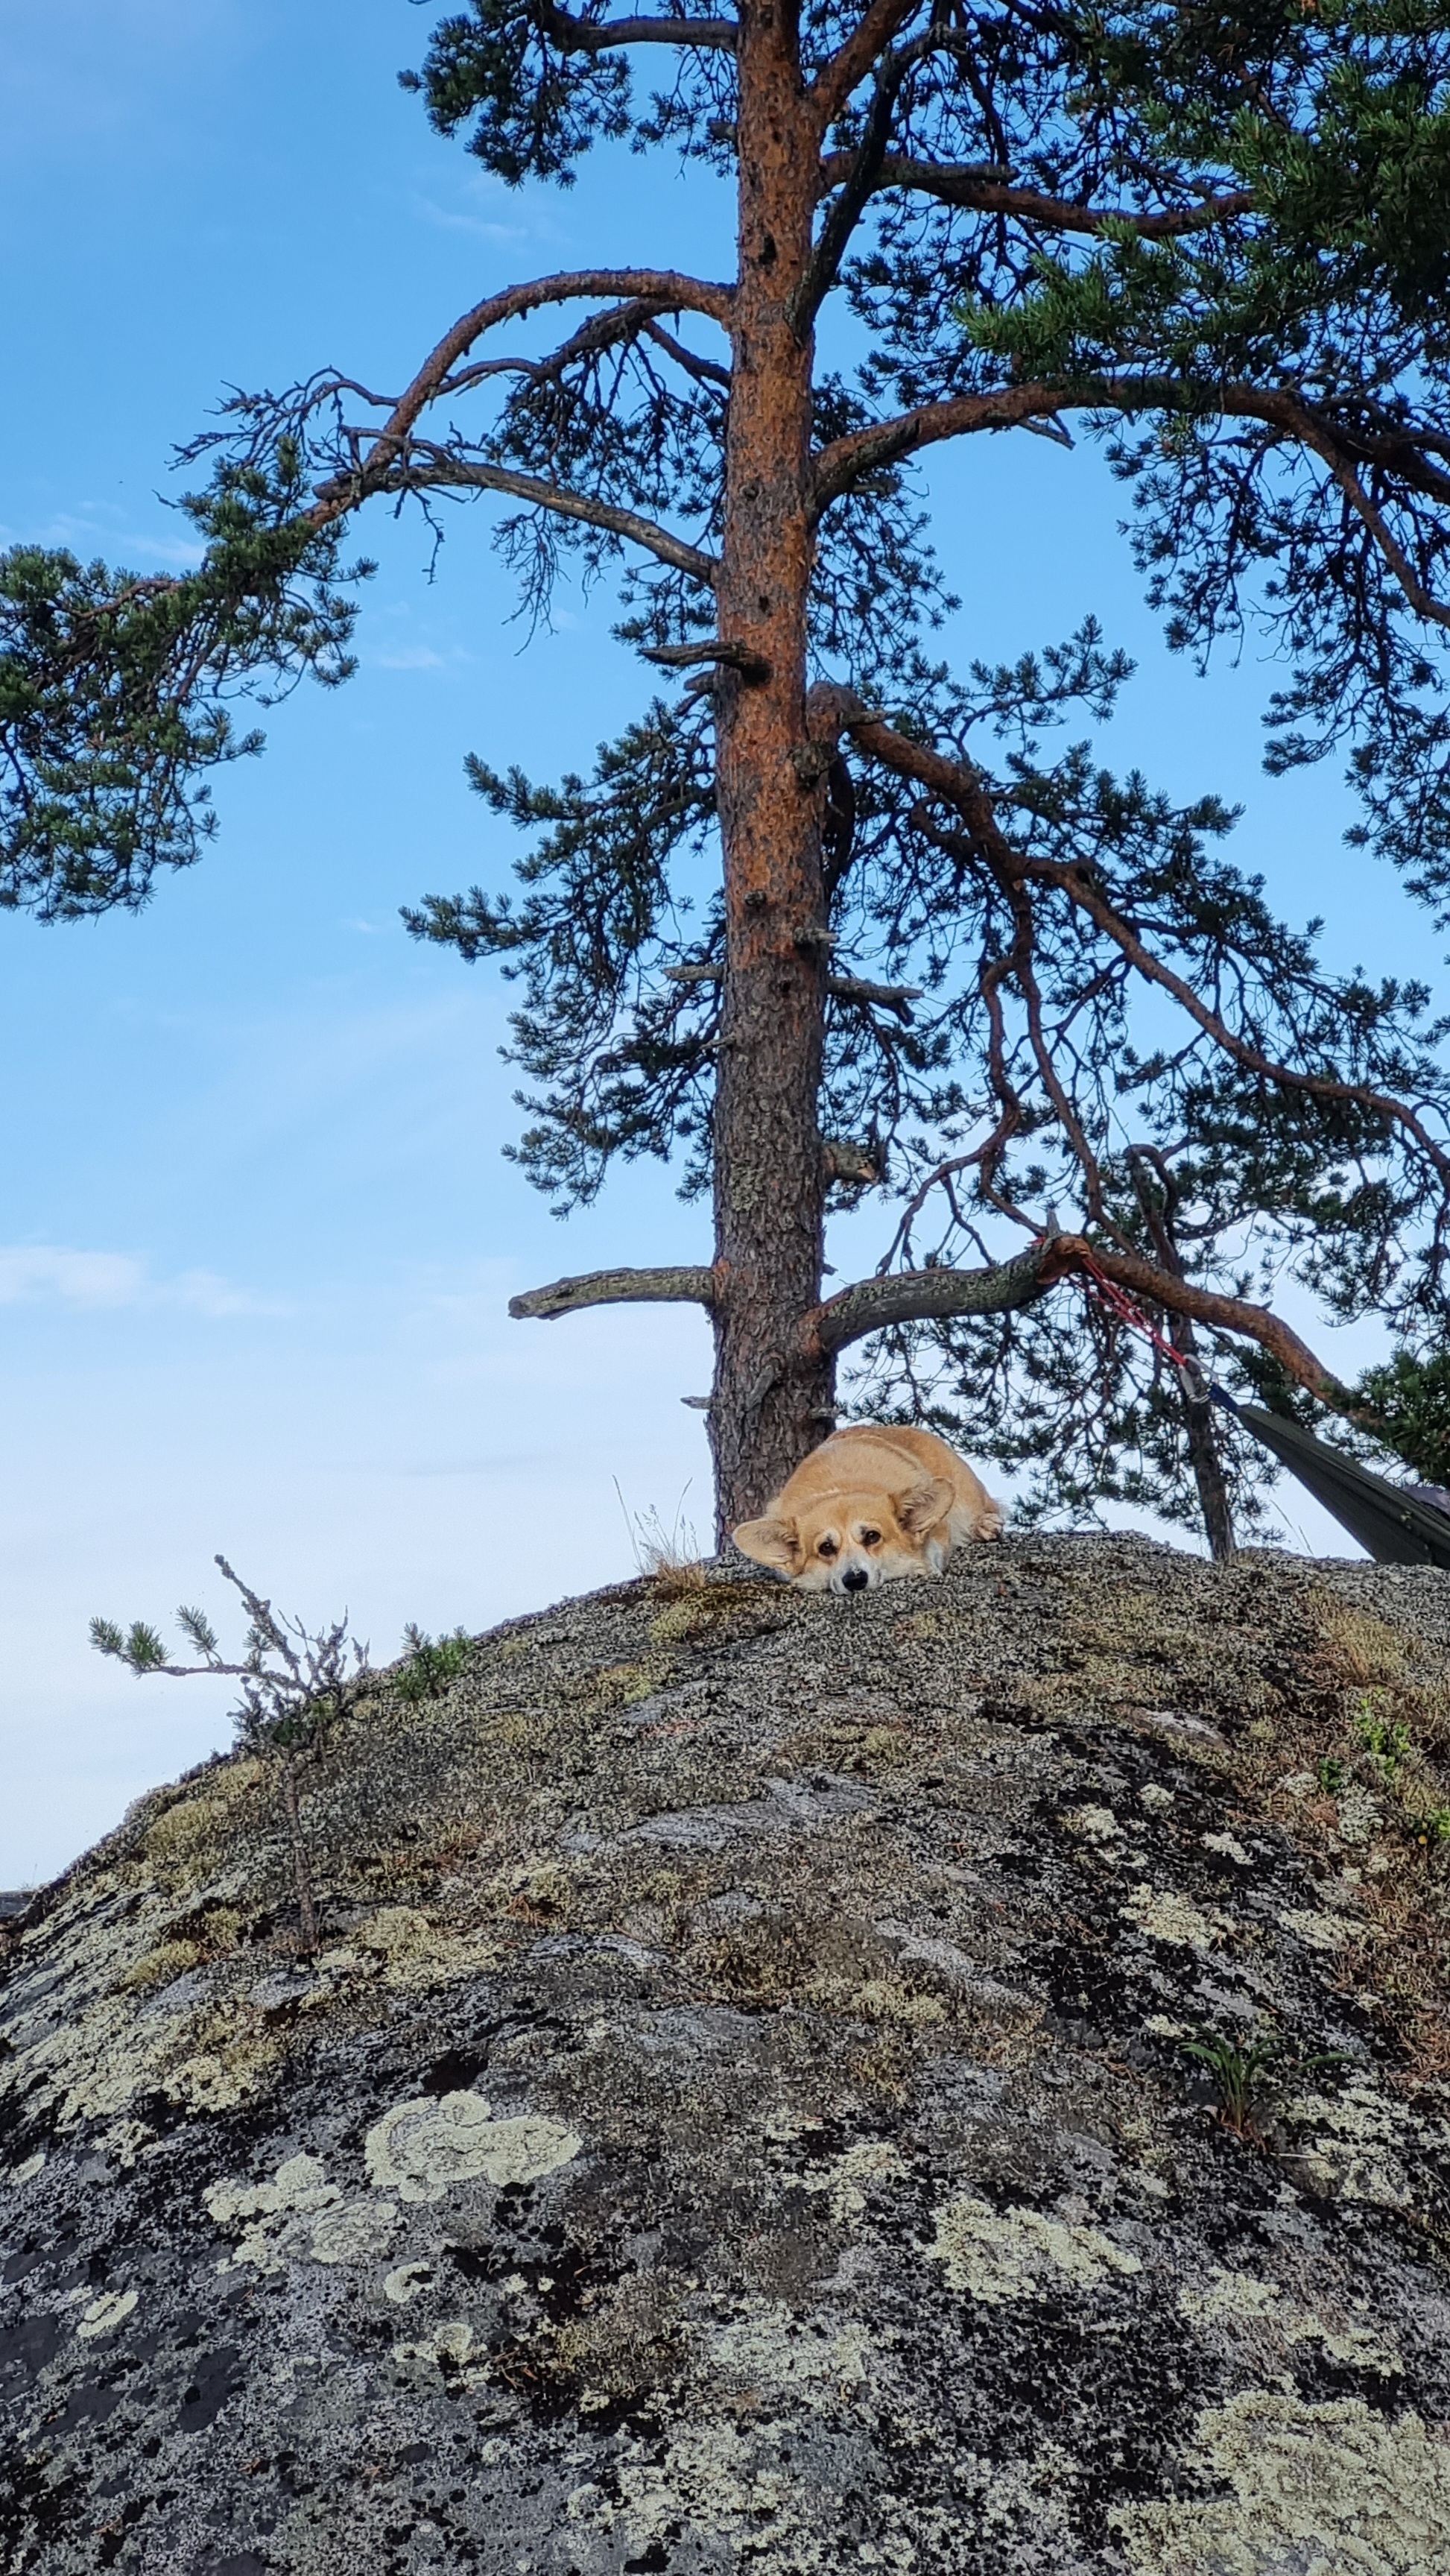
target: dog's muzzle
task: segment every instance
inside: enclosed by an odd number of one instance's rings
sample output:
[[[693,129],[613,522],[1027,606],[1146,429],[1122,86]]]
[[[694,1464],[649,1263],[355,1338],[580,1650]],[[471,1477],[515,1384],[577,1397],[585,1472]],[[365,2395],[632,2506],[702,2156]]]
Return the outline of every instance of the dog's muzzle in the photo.
[[[839,1579],[840,1588],[843,1592],[858,1593],[870,1586],[871,1578],[869,1569],[865,1565],[854,1564],[843,1569]]]

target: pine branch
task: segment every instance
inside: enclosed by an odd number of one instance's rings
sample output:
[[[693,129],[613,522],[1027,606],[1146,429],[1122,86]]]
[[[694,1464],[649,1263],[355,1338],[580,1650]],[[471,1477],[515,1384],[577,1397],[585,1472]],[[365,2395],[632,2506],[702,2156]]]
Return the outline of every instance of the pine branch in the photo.
[[[1178,239],[1204,231],[1255,210],[1257,193],[1249,188],[1208,195],[1194,204],[1146,212],[1131,206],[1109,206],[1058,198],[1048,192],[1009,185],[1010,174],[1001,164],[938,165],[898,153],[884,152],[871,182],[877,191],[902,190],[970,210],[1013,217],[1039,230],[1097,235],[1109,229],[1149,241]],[[850,184],[858,157],[838,152],[822,157],[822,187],[829,189]]]
[[[896,1323],[955,1315],[1000,1313],[1028,1304],[1043,1291],[1057,1239],[1046,1235],[1017,1258],[969,1272],[942,1267],[867,1279],[843,1290],[801,1320],[801,1345],[832,1353]]]
[[[739,30],[733,20],[679,19],[641,17],[583,22],[546,0],[535,0],[535,12],[539,24],[564,52],[604,53],[615,48],[646,44],[668,45],[688,50],[736,50]]]
[[[1034,857],[1015,848],[1001,829],[980,773],[902,734],[865,708],[853,721],[843,713],[841,720],[862,748],[898,774],[913,779],[949,801],[968,822],[970,838],[962,846],[965,857],[979,850],[997,870],[1004,886],[1020,880],[1048,884],[1064,893],[1112,942],[1140,977],[1168,992],[1222,1052],[1245,1069],[1284,1089],[1326,1102],[1349,1103],[1395,1125],[1412,1138],[1450,1192],[1450,1150],[1436,1140],[1415,1108],[1374,1086],[1315,1074],[1272,1058],[1237,1034],[1185,979],[1156,955],[1106,896],[1092,873],[1084,868]]]
[[[710,1306],[716,1301],[717,1283],[713,1269],[702,1266],[672,1268],[620,1269],[562,1279],[548,1286],[510,1298],[509,1314],[516,1318],[553,1319],[591,1306],[624,1302],[690,1302]]]
[[[634,542],[661,562],[710,587],[719,569],[715,559],[633,510],[618,507],[526,473],[488,463],[421,441],[412,443],[380,479],[369,481],[369,493],[400,494],[430,490],[469,489],[499,492],[566,519],[590,525]]]
[[[868,0],[868,7],[850,35],[823,67],[811,85],[810,96],[821,132],[827,130],[856,89],[872,70],[919,5],[919,0]]]
[[[882,1008],[891,1011],[906,1024],[912,1019],[912,1005],[923,998],[923,988],[917,986],[887,985],[850,975],[827,975],[826,990],[831,997],[854,1002],[865,1008]],[[720,984],[725,970],[717,964],[667,966],[663,971],[666,979],[681,984]]]
[[[697,311],[729,330],[735,289],[672,271],[638,269],[565,272],[515,285],[483,300],[458,319],[428,355],[378,431],[367,458],[354,477],[336,477],[319,491],[314,521],[323,526],[352,508],[380,487],[428,405],[440,396],[453,369],[486,332],[546,306],[598,296],[647,299],[657,311]]]
[[[931,403],[848,434],[817,452],[813,472],[816,516],[861,482],[931,445],[987,430],[1042,426],[1066,411],[1195,418],[1207,409],[1227,420],[1255,421],[1320,459],[1351,507],[1412,610],[1429,622],[1450,629],[1450,609],[1422,580],[1361,479],[1358,464],[1372,455],[1383,466],[1394,462],[1407,481],[1440,497],[1450,494],[1450,481],[1425,465],[1421,450],[1428,442],[1407,431],[1391,437],[1364,430],[1340,431],[1325,413],[1291,391],[1242,383],[1217,384],[1210,393],[1189,378],[1157,375],[1136,377],[1087,377],[1066,385],[1037,381]]]

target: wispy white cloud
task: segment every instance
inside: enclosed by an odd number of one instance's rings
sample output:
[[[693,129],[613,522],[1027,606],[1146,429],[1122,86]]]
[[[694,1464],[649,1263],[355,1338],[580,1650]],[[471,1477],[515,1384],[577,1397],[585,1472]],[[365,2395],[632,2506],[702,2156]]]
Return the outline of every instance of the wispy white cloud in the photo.
[[[461,232],[494,242],[515,242],[527,238],[527,228],[514,224],[506,224],[444,207],[431,198],[415,193],[410,200],[411,210],[416,217],[439,228]]]
[[[216,1318],[285,1313],[279,1302],[260,1298],[208,1270],[189,1270],[169,1279],[153,1279],[142,1262],[129,1255],[46,1245],[0,1247],[0,1305],[53,1302],[75,1310],[92,1311],[132,1308],[178,1307]]]
[[[73,513],[56,513],[42,524],[20,529],[0,522],[0,538],[9,543],[19,542],[60,547],[86,558],[101,553],[113,558],[119,556],[158,563],[170,569],[188,570],[203,561],[204,547],[182,537],[166,538],[129,526],[124,515],[98,505]]]
[[[370,666],[387,670],[438,670],[446,667],[446,657],[425,645],[419,644],[400,648],[390,652],[373,652],[366,657]]]
[[[75,1251],[50,1246],[0,1248],[0,1303],[11,1304],[50,1297],[83,1308],[117,1307],[138,1303],[146,1285],[143,1265],[129,1257],[112,1253]]]
[[[243,1315],[281,1315],[288,1310],[280,1300],[260,1298],[251,1292],[235,1287],[220,1275],[206,1270],[190,1270],[167,1282],[158,1283],[147,1301],[162,1305],[175,1305],[215,1318]]]

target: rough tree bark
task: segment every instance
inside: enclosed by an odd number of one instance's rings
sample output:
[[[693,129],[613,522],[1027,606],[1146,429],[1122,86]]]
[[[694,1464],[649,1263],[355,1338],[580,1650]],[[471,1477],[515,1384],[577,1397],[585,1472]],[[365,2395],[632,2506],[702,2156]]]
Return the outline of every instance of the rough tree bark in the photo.
[[[1183,1405],[1189,1455],[1211,1553],[1215,1561],[1226,1562],[1236,1549],[1229,1489],[1205,1385],[1193,1323],[1185,1314],[1168,1314],[1168,1338],[1184,1364],[1181,1374]],[[1186,1275],[1172,1227],[1176,1190],[1166,1161],[1155,1149],[1138,1147],[1129,1156],[1137,1194],[1157,1255],[1171,1275],[1180,1280]],[[1155,1167],[1157,1191],[1146,1167]]]
[[[833,1360],[800,1350],[798,1320],[820,1301],[825,1175],[817,1108],[822,1063],[827,949],[817,786],[805,730],[806,619],[813,550],[810,438],[813,334],[798,329],[794,311],[811,259],[819,135],[801,83],[795,10],[766,0],[744,0],[739,16],[738,257],[723,547],[717,590],[720,637],[744,645],[769,675],[756,680],[725,664],[717,676],[717,793],[723,849],[726,957],[715,1108],[716,1367],[709,1421],[720,1535],[761,1508],[832,1422]]]

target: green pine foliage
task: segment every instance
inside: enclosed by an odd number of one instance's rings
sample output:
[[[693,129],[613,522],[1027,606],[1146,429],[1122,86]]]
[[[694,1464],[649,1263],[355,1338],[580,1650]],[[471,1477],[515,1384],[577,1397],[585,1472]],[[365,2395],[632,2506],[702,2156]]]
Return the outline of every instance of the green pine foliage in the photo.
[[[259,731],[236,732],[229,706],[248,693],[272,704],[305,673],[336,686],[355,668],[347,647],[356,610],[346,592],[370,566],[340,567],[340,532],[308,524],[303,452],[283,434],[271,442],[265,462],[223,459],[209,490],[179,505],[201,539],[199,568],[183,577],[142,577],[82,563],[66,551],[21,546],[0,557],[0,908],[26,909],[49,921],[144,905],[158,871],[190,866],[216,830],[208,773],[262,747]]]
[[[1363,1373],[1357,1391],[1381,1424],[1396,1453],[1416,1469],[1428,1483],[1450,1485],[1450,1351],[1431,1348],[1422,1357],[1407,1349],[1399,1351],[1389,1363]]]

